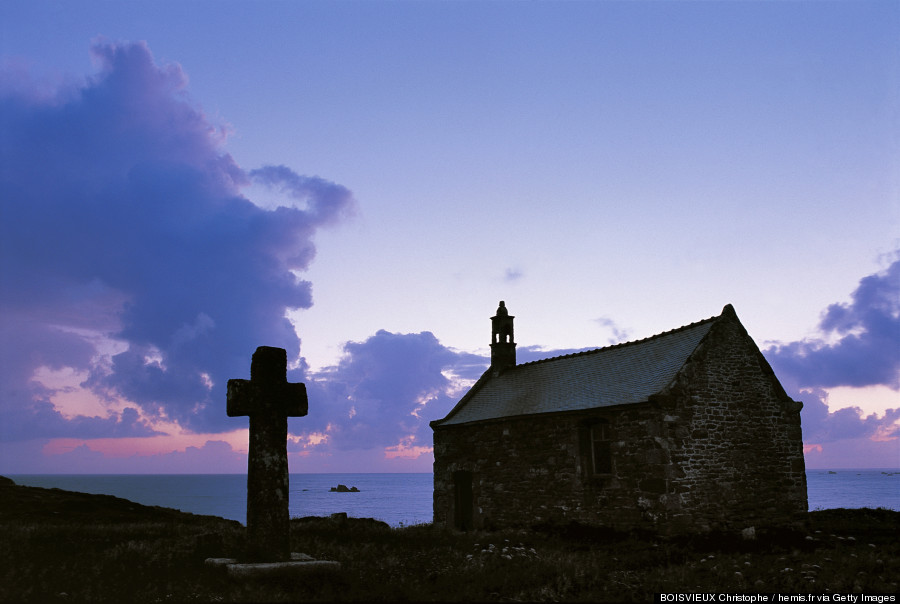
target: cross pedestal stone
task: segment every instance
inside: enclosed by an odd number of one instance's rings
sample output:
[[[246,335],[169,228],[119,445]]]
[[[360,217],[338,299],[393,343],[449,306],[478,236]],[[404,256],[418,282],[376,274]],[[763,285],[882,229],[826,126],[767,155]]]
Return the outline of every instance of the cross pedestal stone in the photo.
[[[247,505],[248,559],[254,561],[279,562],[291,560],[289,508],[289,476],[287,454],[287,417],[305,416],[309,412],[305,383],[288,383],[286,377],[287,363],[286,350],[279,348],[260,346],[252,356],[250,380],[230,379],[227,384],[227,416],[246,416],[250,417],[247,493]]]

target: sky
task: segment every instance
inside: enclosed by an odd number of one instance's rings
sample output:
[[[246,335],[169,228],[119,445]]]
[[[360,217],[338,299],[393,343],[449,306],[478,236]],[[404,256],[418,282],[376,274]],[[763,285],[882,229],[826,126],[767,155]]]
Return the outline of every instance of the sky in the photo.
[[[429,421],[443,417],[489,364],[490,319],[502,299],[515,317],[519,362],[638,339],[717,315],[730,302],[791,396],[803,402],[804,447],[809,468],[900,467],[900,4],[893,2],[708,2],[312,1],[72,2],[6,0],[0,11],[0,473],[167,473],[246,472],[248,420],[225,415],[225,384],[229,378],[249,378],[250,357],[259,344],[287,349],[290,380],[307,383],[310,415],[288,421],[291,472],[429,472],[433,461]]]

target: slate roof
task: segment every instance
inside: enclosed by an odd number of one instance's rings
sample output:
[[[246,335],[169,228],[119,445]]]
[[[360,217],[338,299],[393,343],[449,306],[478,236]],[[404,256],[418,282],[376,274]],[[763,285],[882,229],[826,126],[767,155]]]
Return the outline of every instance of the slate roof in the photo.
[[[673,379],[719,317],[714,317],[644,339],[593,350],[516,365],[497,376],[489,368],[445,418],[432,422],[432,427],[462,424],[506,417],[590,409],[645,402],[650,396],[663,390]]]

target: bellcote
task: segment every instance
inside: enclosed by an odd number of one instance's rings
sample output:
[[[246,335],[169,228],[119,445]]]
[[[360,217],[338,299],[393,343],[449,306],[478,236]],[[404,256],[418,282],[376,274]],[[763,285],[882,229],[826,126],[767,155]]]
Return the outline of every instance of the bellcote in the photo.
[[[494,375],[499,375],[503,370],[516,366],[516,344],[514,340],[514,328],[513,324],[514,316],[510,316],[504,301],[500,301],[495,316],[491,317],[492,325],[491,357],[491,367]]]

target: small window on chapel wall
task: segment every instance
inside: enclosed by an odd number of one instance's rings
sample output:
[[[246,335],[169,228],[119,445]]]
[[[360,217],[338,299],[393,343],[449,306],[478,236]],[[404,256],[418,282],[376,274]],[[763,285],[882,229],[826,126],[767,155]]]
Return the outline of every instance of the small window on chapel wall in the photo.
[[[606,420],[600,420],[590,425],[591,465],[592,474],[608,474],[612,472],[611,438],[610,423]]]

